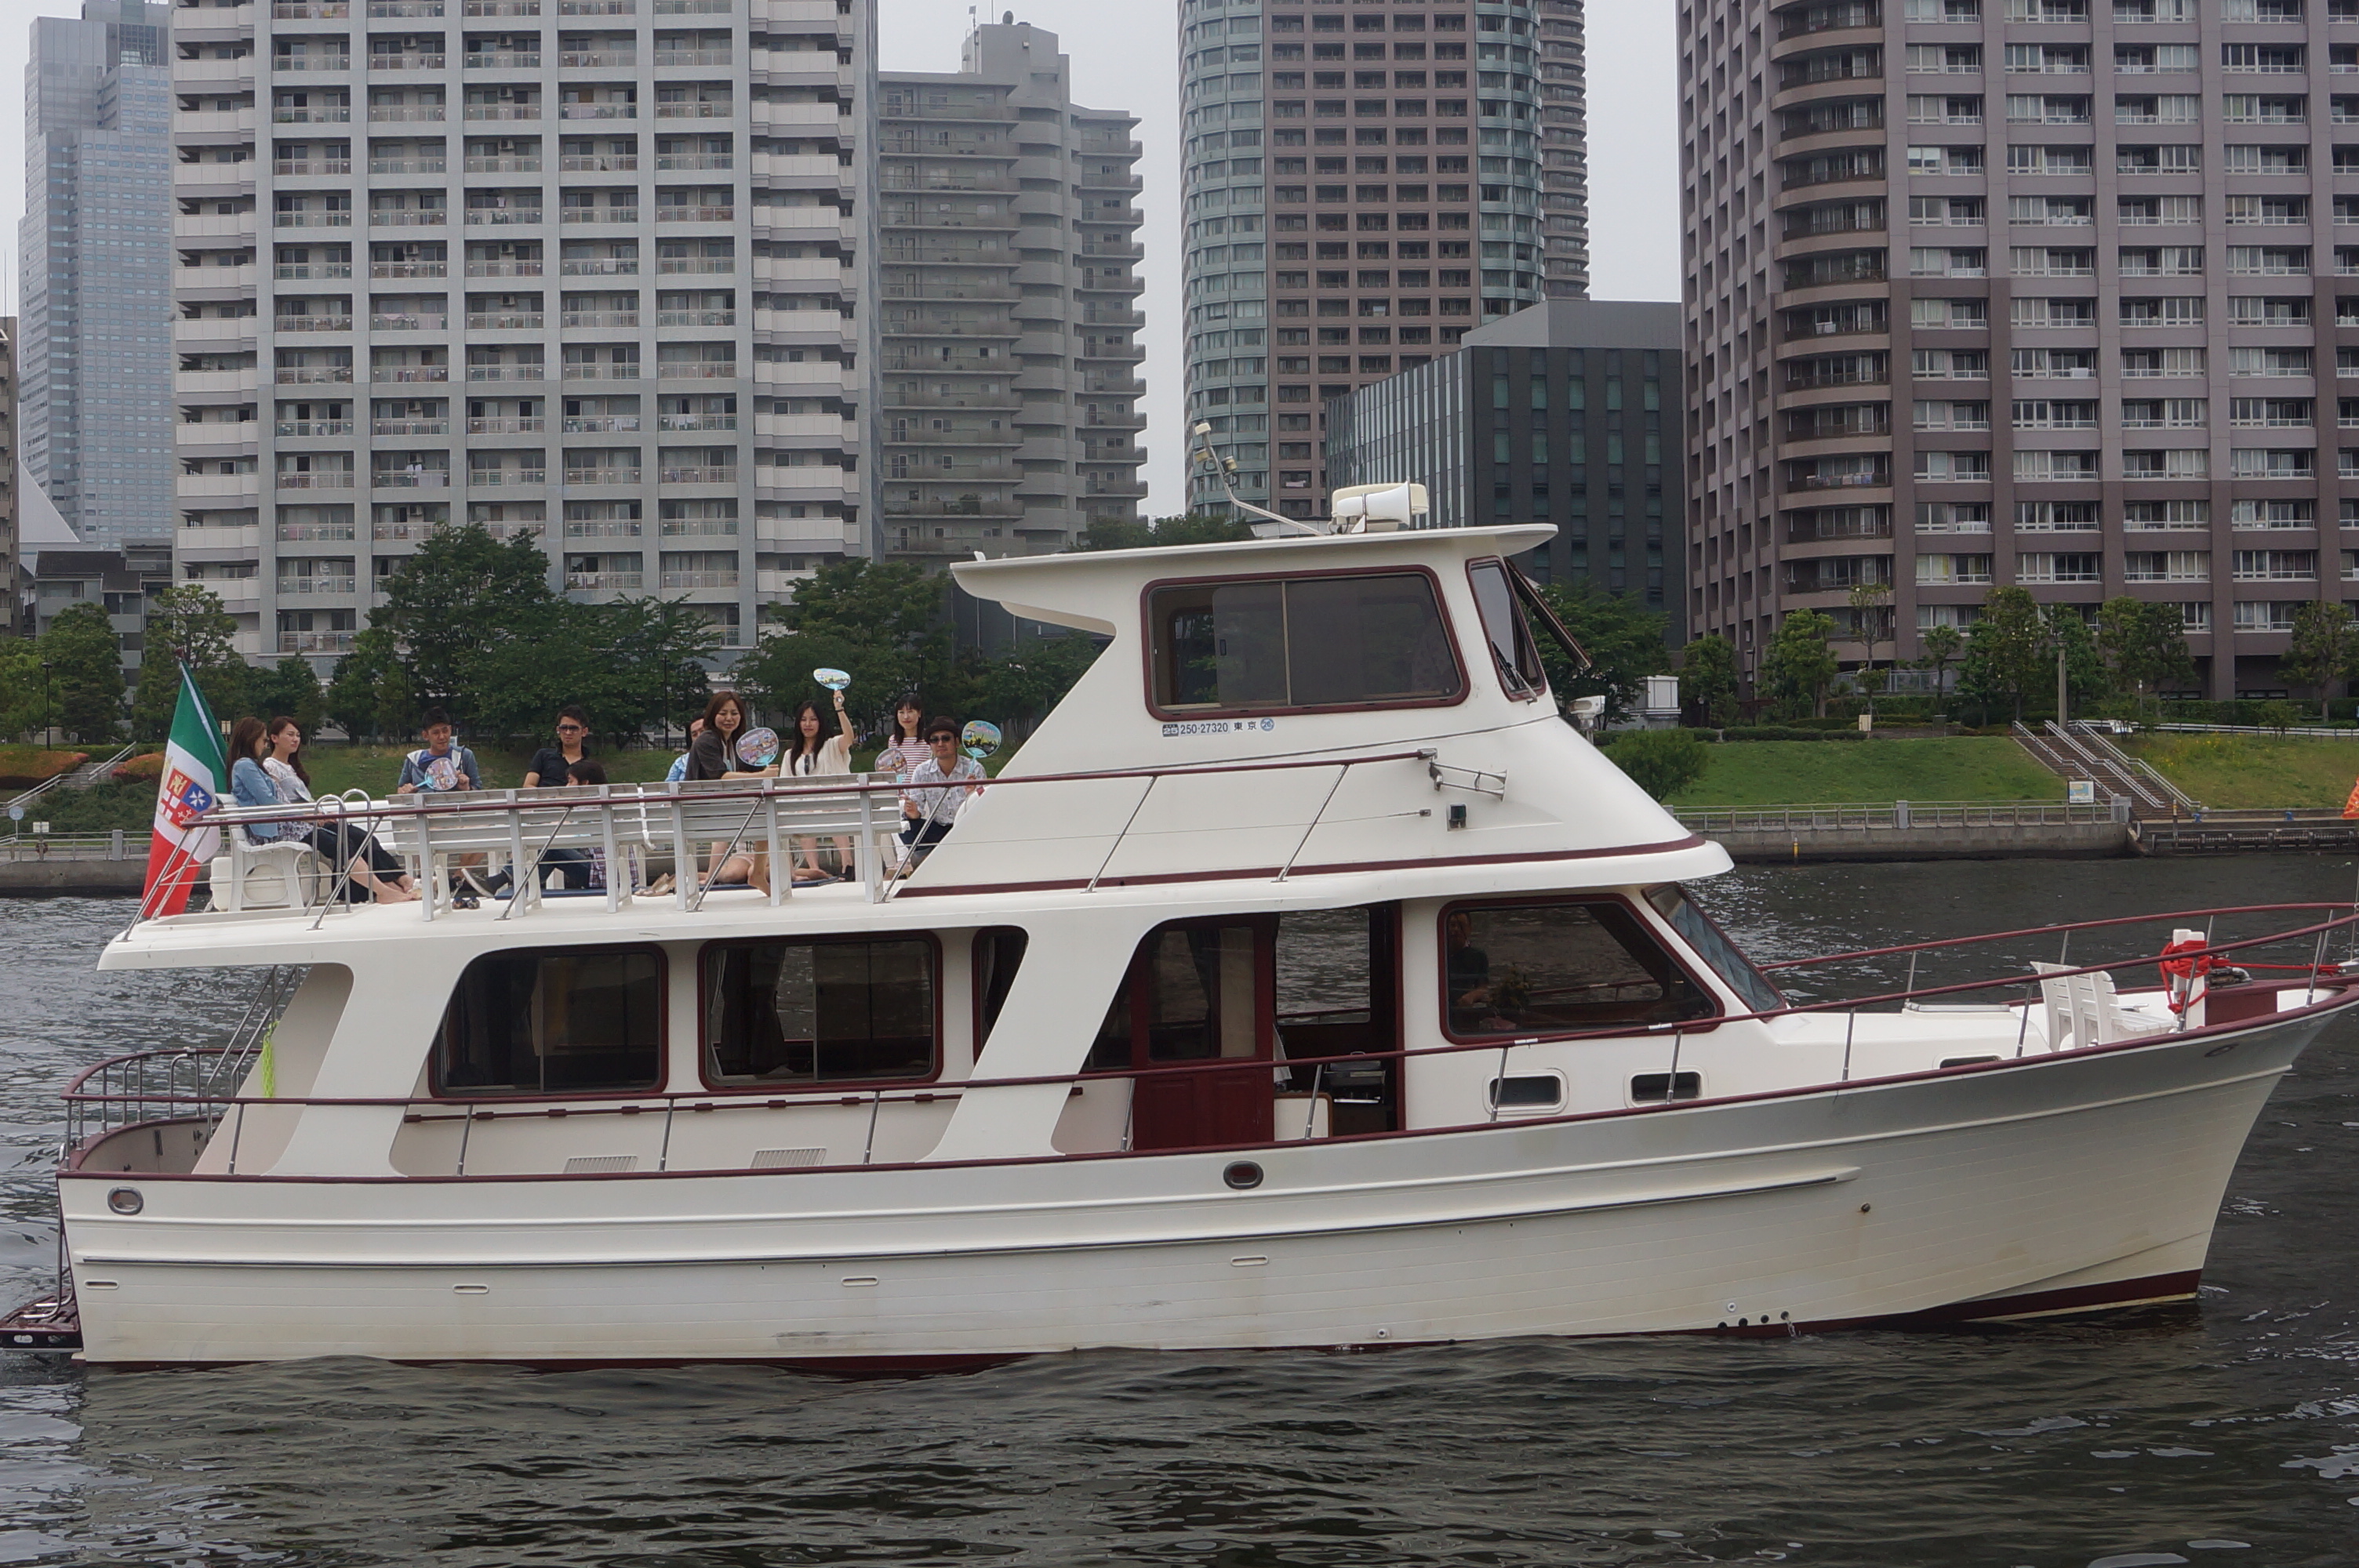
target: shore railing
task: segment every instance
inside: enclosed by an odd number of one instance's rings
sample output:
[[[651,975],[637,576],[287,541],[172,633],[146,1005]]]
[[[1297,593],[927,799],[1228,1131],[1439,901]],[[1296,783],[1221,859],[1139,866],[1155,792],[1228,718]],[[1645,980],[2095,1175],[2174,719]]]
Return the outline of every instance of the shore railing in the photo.
[[[2117,823],[2125,819],[2109,804],[2075,805],[2053,801],[1906,801],[1876,803],[1819,803],[1727,808],[1676,808],[1675,815],[1683,825],[1701,833],[1719,833],[1999,827]]]
[[[502,1119],[660,1115],[664,1123],[657,1170],[669,1169],[672,1121],[681,1111],[781,1110],[807,1105],[871,1107],[869,1160],[877,1110],[886,1104],[940,1102],[995,1089],[1114,1082],[1193,1072],[1284,1071],[1316,1097],[1329,1069],[1359,1071],[1423,1059],[1492,1054],[1505,1075],[1512,1050],[1541,1043],[1645,1039],[1659,1042],[1673,1087],[1688,1035],[1736,1022],[1839,1014],[1846,1020],[1837,1076],[1795,1089],[1843,1088],[1876,1081],[1853,1076],[1853,1036],[1862,1012],[1897,1012],[2000,990],[2019,994],[1990,1006],[2017,1030],[2014,1058],[2027,1054],[2044,985],[2160,962],[2160,949],[2067,967],[2075,937],[2147,926],[2205,931],[2203,946],[2171,953],[2173,960],[2245,965],[2304,988],[2298,1012],[2340,1001],[2359,986],[2359,906],[2349,902],[2260,904],[2103,918],[1767,962],[1756,966],[1765,974],[1907,959],[1907,980],[1898,988],[1682,1020],[1622,1022],[1594,1029],[1521,1031],[1513,1038],[1266,1060],[1223,1058],[1074,1073],[936,1081],[902,1087],[873,1081],[601,1096],[526,1095],[373,1098],[294,1097],[241,1092],[253,1054],[248,1022],[269,1015],[292,972],[272,968],[229,1046],[131,1054],[96,1064],[75,1077],[64,1092],[69,1124],[61,1164],[71,1170],[92,1145],[124,1128],[157,1122],[203,1122],[212,1136],[231,1138],[223,1173],[233,1177],[248,1108],[398,1108],[405,1123],[455,1122],[462,1129],[453,1176],[462,1177],[473,1127]],[[2055,962],[1961,981],[1917,985],[1918,969],[1928,957],[2006,943],[2023,947],[2056,942]],[[2219,922],[2243,916],[2310,914],[2325,918],[2248,937],[2212,939]],[[2215,1035],[2256,1026],[2251,1017],[2190,1029],[2181,1013],[2173,1031]],[[2327,947],[2338,932],[2354,943],[2350,958],[2330,962]],[[2170,1037],[2144,1033],[2125,1042],[2072,1048],[2104,1051]],[[1667,1092],[1666,1100],[1633,1108],[1644,1113],[1694,1106]],[[2291,946],[2290,962],[2264,963],[2258,952]],[[2004,1061],[1941,1069],[1976,1072]]]

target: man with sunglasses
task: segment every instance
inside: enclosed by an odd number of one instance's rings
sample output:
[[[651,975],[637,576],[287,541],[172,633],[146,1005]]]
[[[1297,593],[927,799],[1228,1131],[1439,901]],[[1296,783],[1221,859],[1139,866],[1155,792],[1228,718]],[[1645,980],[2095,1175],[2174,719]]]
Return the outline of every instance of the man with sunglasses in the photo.
[[[903,796],[906,822],[901,836],[907,848],[903,874],[914,870],[934,845],[949,832],[960,806],[966,796],[978,792],[985,773],[979,762],[959,752],[959,727],[945,716],[929,720],[923,733],[930,755],[910,773]]]

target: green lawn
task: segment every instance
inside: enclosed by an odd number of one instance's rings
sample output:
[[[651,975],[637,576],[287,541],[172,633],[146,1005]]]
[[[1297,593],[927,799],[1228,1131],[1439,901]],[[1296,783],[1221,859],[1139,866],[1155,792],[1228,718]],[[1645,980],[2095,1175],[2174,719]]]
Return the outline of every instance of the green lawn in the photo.
[[[2123,739],[2124,748],[2148,762],[2186,793],[2208,806],[2223,809],[2341,806],[2359,775],[2359,741],[2291,737],[2211,734],[2150,734]]]
[[[358,787],[379,798],[391,794],[397,784],[403,759],[416,745],[384,746],[325,743],[311,745],[303,755],[315,792],[323,794]],[[592,752],[607,767],[611,780],[617,783],[661,780],[677,752],[643,748],[621,752]],[[475,747],[476,759],[487,788],[519,787],[532,753],[529,750],[507,751],[487,747]]]
[[[1707,746],[1708,770],[1698,784],[1670,798],[1673,807],[1718,807],[1842,802],[2002,800],[2061,800],[2064,782],[2038,765],[2011,740],[1994,736],[1842,741],[1743,741]]]

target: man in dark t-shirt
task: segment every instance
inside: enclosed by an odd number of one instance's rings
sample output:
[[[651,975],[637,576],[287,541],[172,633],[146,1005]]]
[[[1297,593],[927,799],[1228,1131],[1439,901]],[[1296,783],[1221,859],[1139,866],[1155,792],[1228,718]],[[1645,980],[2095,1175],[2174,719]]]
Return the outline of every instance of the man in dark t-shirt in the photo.
[[[570,766],[584,758],[588,727],[585,713],[577,707],[569,706],[560,709],[556,725],[557,744],[540,748],[534,755],[523,779],[524,788],[562,786],[568,783]]]

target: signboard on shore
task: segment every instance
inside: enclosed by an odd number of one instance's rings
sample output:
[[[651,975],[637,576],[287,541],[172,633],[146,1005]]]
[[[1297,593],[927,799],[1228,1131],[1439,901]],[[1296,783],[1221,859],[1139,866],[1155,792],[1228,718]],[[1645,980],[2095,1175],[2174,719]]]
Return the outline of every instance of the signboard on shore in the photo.
[[[2096,805],[2094,781],[2081,779],[2072,779],[2068,781],[2067,805]]]

